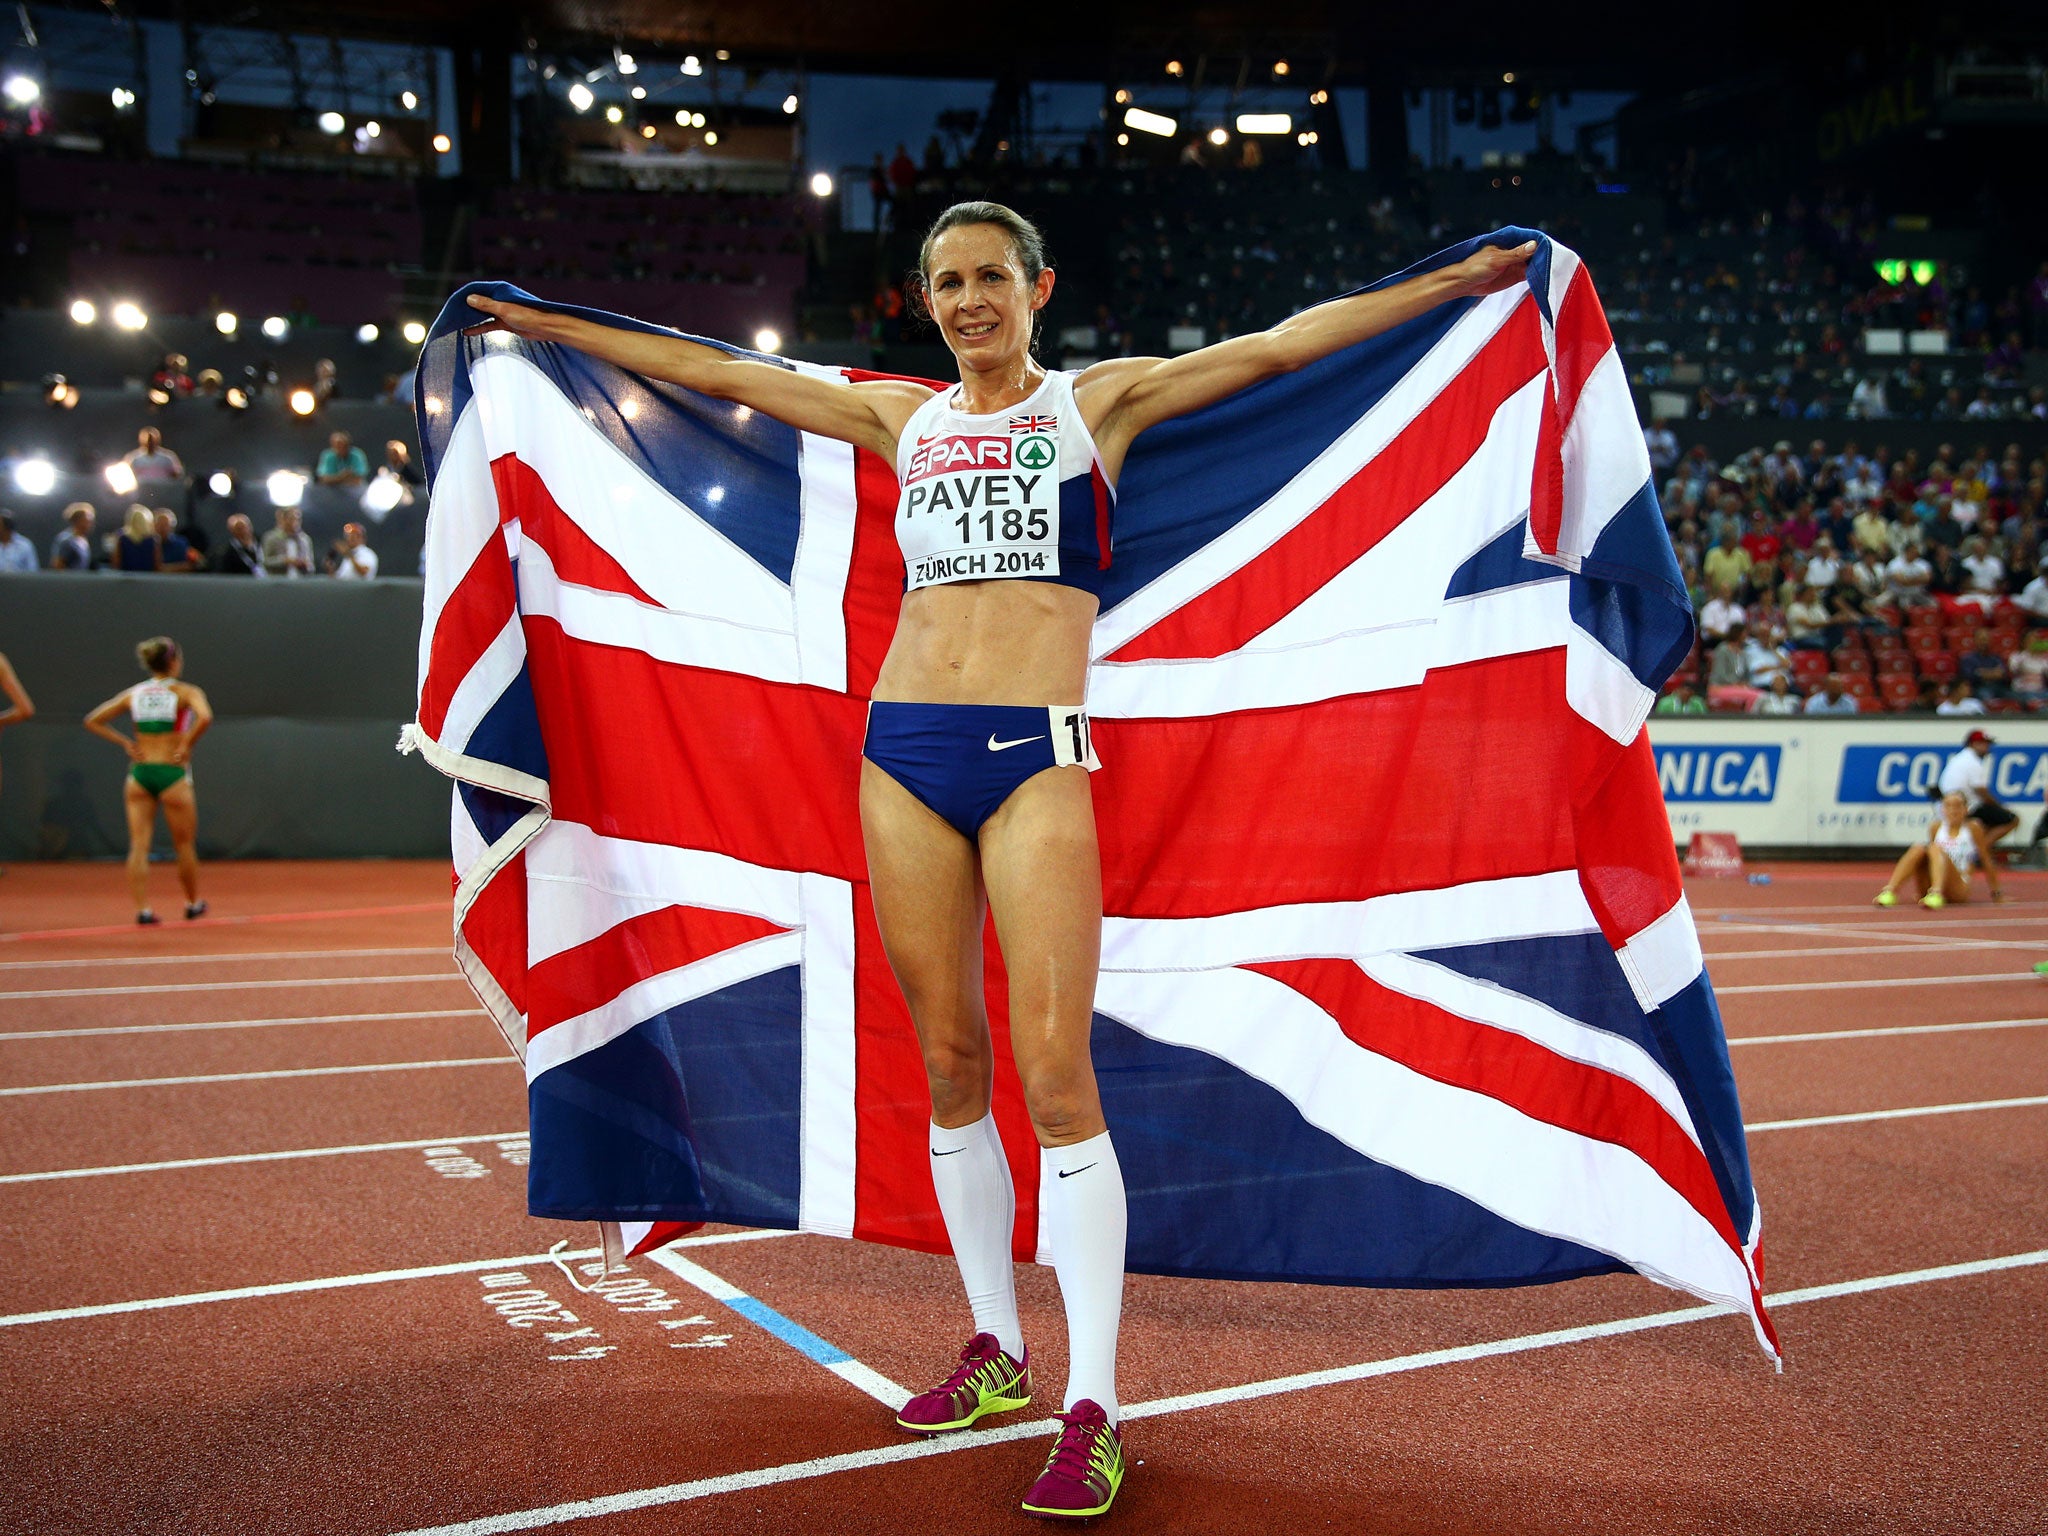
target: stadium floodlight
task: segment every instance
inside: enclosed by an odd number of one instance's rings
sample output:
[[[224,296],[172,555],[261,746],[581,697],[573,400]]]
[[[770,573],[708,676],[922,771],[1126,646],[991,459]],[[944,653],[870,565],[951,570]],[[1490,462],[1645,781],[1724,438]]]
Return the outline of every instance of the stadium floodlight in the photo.
[[[701,129],[707,127],[707,117],[701,112],[693,112],[691,125],[696,128]]]
[[[305,475],[288,469],[281,469],[272,473],[267,479],[266,486],[270,501],[274,507],[281,508],[297,507],[301,504],[307,480]]]
[[[646,87],[640,85],[636,85],[631,88],[630,94],[632,99],[636,101],[645,100],[648,94]]]
[[[623,109],[617,105],[607,106],[604,116],[608,122],[615,125],[622,123],[624,116]]]
[[[1124,113],[1123,122],[1126,127],[1158,136],[1169,137],[1176,133],[1179,125],[1176,119],[1131,105]]]
[[[799,109],[800,103],[798,96],[793,93],[785,97],[782,103],[782,110],[785,115],[795,115]]]
[[[692,126],[692,113],[686,109],[679,109],[675,114],[675,121],[678,126],[686,128]]]
[[[369,120],[363,125],[362,133],[372,140],[381,136],[381,124],[375,120]]]
[[[223,336],[232,337],[237,333],[239,326],[239,318],[234,312],[223,310],[216,313],[214,321],[217,332]]]
[[[641,127],[641,135],[644,139],[653,140],[657,135],[657,128],[651,124],[646,124]]]
[[[572,108],[579,113],[587,112],[595,100],[594,94],[584,82],[578,81],[570,86],[567,95]]]
[[[616,54],[616,65],[618,72],[622,75],[631,75],[637,72],[637,63],[632,54],[621,51]]]
[[[1290,72],[1290,65],[1285,58],[1276,60],[1272,68],[1272,75],[1277,78],[1286,78]]]
[[[5,97],[13,104],[24,107],[34,104],[40,97],[42,93],[40,84],[31,77],[23,74],[7,76],[4,87]]]
[[[234,478],[228,471],[215,471],[209,477],[207,483],[208,490],[216,497],[224,499],[232,499],[234,492]]]
[[[427,334],[427,328],[423,323],[416,320],[405,321],[400,332],[407,343],[414,345],[424,344]]]
[[[1288,113],[1240,113],[1235,120],[1236,130],[1243,135],[1285,135],[1293,131],[1292,119]]]
[[[452,147],[452,142],[448,134],[438,133],[432,138],[432,146],[437,153],[448,153]]]
[[[715,147],[719,141],[719,134],[714,130],[707,130],[704,135],[704,142],[706,146]]]
[[[1211,129],[1207,135],[1208,143],[1220,147],[1228,142],[1228,132],[1220,125]]]
[[[375,519],[380,519],[394,509],[403,500],[404,484],[394,476],[387,473],[379,473],[365,486],[360,498],[361,508]]]
[[[264,336],[274,341],[281,341],[288,336],[290,328],[289,323],[285,317],[276,315],[265,317],[261,328]]]
[[[356,338],[360,344],[368,345],[376,342],[380,336],[380,329],[375,323],[365,323],[359,327],[356,333]]]
[[[1131,92],[1126,88],[1118,88],[1115,93],[1114,100],[1119,105],[1128,105],[1131,100]]]
[[[239,413],[247,410],[250,403],[248,391],[240,385],[227,387],[223,395],[223,404],[231,411]]]
[[[721,48],[714,51],[714,58],[720,62],[728,62],[731,58],[731,54],[729,50]]]
[[[50,494],[56,483],[56,472],[52,462],[43,458],[32,458],[20,462],[15,466],[13,477],[17,489],[22,495],[39,497]]]
[[[1311,105],[1324,105],[1328,103],[1329,97],[1328,89],[1319,89],[1309,95],[1308,100]]]
[[[135,106],[138,100],[137,94],[132,90],[125,87],[116,87],[110,92],[112,105],[118,110],[126,110]]]
[[[703,74],[703,67],[699,58],[695,55],[688,55],[683,60],[680,66],[680,73],[686,76],[699,76]]]
[[[317,125],[322,132],[331,135],[340,135],[346,126],[342,113],[330,110],[320,114],[317,120]]]
[[[118,328],[129,331],[140,331],[148,326],[148,315],[136,304],[125,300],[116,303],[111,310],[111,317]]]
[[[92,325],[97,318],[97,308],[89,301],[82,298],[73,302],[69,310],[70,316],[75,323],[84,326]]]
[[[418,107],[419,99],[414,91],[407,89],[400,94],[399,100],[404,110],[411,111]]]
[[[1130,142],[1129,134],[1125,132],[1118,132],[1116,139],[1117,144],[1121,147],[1127,147]]]
[[[1177,59],[1166,62],[1165,71],[1168,76],[1179,79],[1184,73],[1184,68],[1181,62]]]
[[[773,329],[764,327],[755,333],[754,342],[756,349],[763,352],[773,353],[778,351],[782,341],[779,333]]]
[[[814,174],[810,180],[810,190],[818,197],[823,198],[831,196],[834,190],[834,181],[828,173],[821,171]]]
[[[317,399],[311,389],[300,387],[292,390],[288,397],[289,408],[294,414],[302,417],[311,415],[317,406]]]
[[[124,460],[116,460],[106,465],[102,473],[111,491],[118,496],[131,496],[135,493],[138,482],[132,466]]]

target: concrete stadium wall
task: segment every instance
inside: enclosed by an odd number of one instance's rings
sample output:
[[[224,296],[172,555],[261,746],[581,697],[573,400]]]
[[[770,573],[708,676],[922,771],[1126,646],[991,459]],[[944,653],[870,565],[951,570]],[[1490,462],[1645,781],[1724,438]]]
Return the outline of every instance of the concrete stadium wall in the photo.
[[[127,850],[121,791],[125,759],[79,723],[91,708],[142,677],[132,652],[137,641],[159,633],[173,636],[186,652],[186,676],[206,690],[217,720],[193,754],[202,857],[447,856],[449,783],[418,758],[394,751],[399,729],[412,717],[421,592],[417,579],[365,584],[225,578],[46,574],[0,577],[0,643],[38,707],[35,720],[0,731],[0,860],[120,856]]]

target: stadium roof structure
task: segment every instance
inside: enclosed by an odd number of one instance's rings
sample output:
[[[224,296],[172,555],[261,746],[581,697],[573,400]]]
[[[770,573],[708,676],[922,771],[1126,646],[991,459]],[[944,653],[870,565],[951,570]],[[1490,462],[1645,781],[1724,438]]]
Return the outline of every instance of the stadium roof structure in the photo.
[[[1853,48],[1883,54],[1960,42],[1964,35],[2044,33],[2041,7],[2018,0],[1978,0],[1965,23],[1953,9],[1870,0],[1851,16],[1833,6],[1793,6],[1738,0],[1703,11],[1646,6],[1639,0],[1587,0],[1566,8],[1477,0],[1447,7],[1359,0],[1018,0],[994,9],[945,0],[607,0],[367,0],[269,0],[258,10],[243,0],[123,0],[128,14],[189,22],[447,44],[561,51],[621,47],[659,53],[727,49],[738,62],[846,72],[988,78],[1014,68],[1033,79],[1105,80],[1141,76],[1172,58],[1206,66],[1211,85],[1285,57],[1304,83],[1456,84],[1494,72],[1521,71],[1560,87],[1641,89],[1688,85],[1802,57],[1836,67]]]

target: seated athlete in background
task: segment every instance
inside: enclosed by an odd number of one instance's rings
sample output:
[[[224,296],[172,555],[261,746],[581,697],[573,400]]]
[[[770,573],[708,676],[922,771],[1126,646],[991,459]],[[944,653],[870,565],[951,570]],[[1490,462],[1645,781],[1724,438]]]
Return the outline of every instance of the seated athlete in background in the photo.
[[[1969,900],[1969,874],[1974,867],[1983,869],[1993,901],[2004,900],[1997,866],[1984,827],[1968,814],[1966,795],[1958,789],[1943,796],[1940,817],[1930,828],[1927,840],[1908,849],[1872,904],[1885,908],[1897,905],[1899,889],[1910,880],[1922,905],[1936,910],[1948,903]]]
[[[159,806],[172,837],[189,920],[203,915],[208,904],[199,897],[196,846],[196,800],[189,765],[192,748],[214,717],[203,689],[182,680],[182,656],[174,640],[159,636],[139,644],[136,657],[150,675],[146,681],[123,691],[94,709],[83,722],[90,732],[123,748],[131,763],[123,794],[130,842],[126,868],[139,924],[156,924],[159,920],[147,902],[148,858]],[[134,736],[114,730],[111,722],[125,711],[132,717]]]

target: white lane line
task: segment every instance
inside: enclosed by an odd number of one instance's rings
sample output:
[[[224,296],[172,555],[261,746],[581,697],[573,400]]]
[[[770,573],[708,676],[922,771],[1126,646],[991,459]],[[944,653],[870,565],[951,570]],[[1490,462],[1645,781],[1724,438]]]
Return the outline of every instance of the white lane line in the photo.
[[[1727,933],[1744,931],[1833,933],[1873,931],[1870,924],[1880,924],[1888,931],[1921,929],[1936,925],[1948,928],[1966,924],[1968,928],[2038,926],[2048,925],[2048,916],[1975,916],[1976,911],[2010,912],[2013,908],[2035,904],[2010,902],[1995,904],[1971,902],[1969,912],[1953,907],[1946,909],[1954,915],[1948,918],[1912,918],[1902,905],[1895,920],[1871,915],[1877,910],[1866,903],[1862,909],[1811,909],[1807,910],[1862,910],[1862,918],[1846,922],[1799,922],[1793,921],[1759,922],[1736,915],[1724,915],[1718,921],[1724,925],[1712,931]]]
[[[261,963],[307,959],[336,959],[438,955],[449,955],[449,945],[438,946],[296,951],[251,951],[235,953],[135,955],[0,962],[0,971],[31,970],[109,966],[152,966],[205,963]]]
[[[871,1449],[579,1500],[403,1532],[397,1536],[495,1536],[833,1475],[840,1472],[884,1466],[1022,1439],[1048,1437],[1059,1427],[1053,1419],[1040,1419],[966,1434],[895,1443]],[[1123,1419],[1157,1417],[1304,1390],[1664,1328],[1736,1314],[1714,1305],[1693,1307],[1368,1362],[1124,1406]],[[1773,1308],[2047,1264],[2048,1248],[2032,1252],[1787,1291],[1769,1299]]]
[[[1816,913],[1862,914],[1866,921],[1872,908],[1866,899],[1860,902],[1848,904],[1776,905],[1720,909],[1701,907],[1694,909],[1696,916],[1723,922],[1743,922],[1755,915],[1790,914],[1795,917]],[[2009,899],[2003,906],[2009,909],[2048,908],[2048,901],[2017,899]],[[1871,888],[1882,886],[1888,866],[1872,865],[1869,876]],[[2036,882],[2031,877],[2024,888],[2033,888]],[[2014,872],[2006,871],[2008,878],[2014,878]]]
[[[1983,939],[1953,933],[1922,933],[1903,924],[1886,923],[1881,929],[1827,924],[1743,924],[1738,930],[1716,929],[1713,936],[1735,939],[1757,934],[1860,939],[1872,944],[1901,944],[1941,950],[1956,949],[2040,949],[2043,941]],[[1816,949],[1783,950],[1787,954],[1866,953],[1874,951],[1861,947],[1836,951]],[[1935,920],[1921,920],[1921,927]],[[2021,920],[2030,924],[2040,920]]]
[[[2038,982],[2042,979],[2031,971],[2014,973],[1990,973],[1979,975],[1819,981],[1789,983],[1722,986],[1713,988],[1717,997],[1736,995],[1926,986],[1981,984],[2028,981]]]
[[[0,1328],[81,1319],[407,1281],[526,1266],[547,1265],[556,1259],[571,1261],[602,1257],[599,1248],[516,1256],[268,1284],[0,1316]],[[796,1235],[779,1231],[725,1233],[681,1239],[678,1245],[707,1245]]]
[[[481,1008],[471,1008],[258,1018],[253,1019],[12,1031],[0,1030],[0,1042],[167,1032],[183,1032],[331,1023],[431,1019],[472,1016],[488,1018]]]
[[[908,1390],[768,1305],[682,1255],[665,1249],[646,1253],[645,1258],[750,1321],[896,1413],[911,1396]]]
[[[1745,1124],[1745,1132],[1752,1134],[1768,1131],[1882,1121],[1992,1110],[2048,1105],[2048,1095],[1987,1101],[1979,1101],[1838,1114]]]
[[[1923,956],[1936,961],[1953,954],[2005,950],[2023,950],[2035,953],[2048,953],[2048,943],[2014,940],[1926,940],[1912,948],[1885,947],[1891,936],[1884,941],[1874,939],[1861,945],[1725,951],[1702,950],[1709,966],[1729,960],[1773,959],[1793,960],[1810,958],[1847,956],[1877,959],[1909,959]]]
[[[447,1068],[519,1065],[509,1054],[487,1057],[364,1064],[298,1069],[285,1069],[234,1073],[35,1085],[0,1088],[0,1097],[17,1097],[43,1094],[282,1079]]]
[[[1728,1036],[1730,1047],[1749,1045],[1814,1042],[1894,1036],[2013,1029],[2048,1025],[2048,1018],[2015,1019],[1878,1027],[1772,1035]]]
[[[0,1185],[272,1162],[476,1144],[500,1144],[527,1141],[528,1133],[518,1132],[275,1151],[210,1156],[121,1165],[98,1165],[69,1169],[17,1173],[0,1175]]]
[[[79,988],[58,988],[0,992],[0,1001],[182,993],[186,994],[230,990],[260,989],[277,990],[324,987],[386,985],[428,982],[467,983],[458,971],[365,976],[148,984]]]

